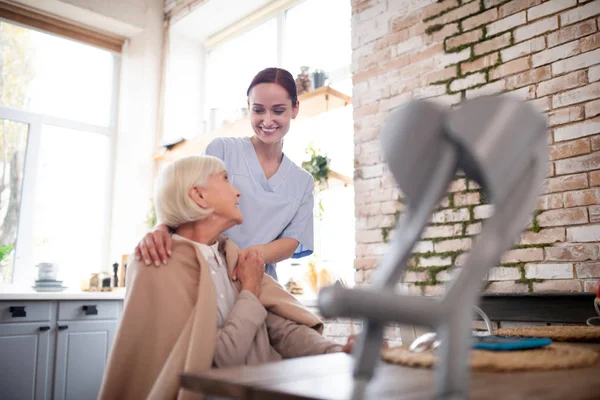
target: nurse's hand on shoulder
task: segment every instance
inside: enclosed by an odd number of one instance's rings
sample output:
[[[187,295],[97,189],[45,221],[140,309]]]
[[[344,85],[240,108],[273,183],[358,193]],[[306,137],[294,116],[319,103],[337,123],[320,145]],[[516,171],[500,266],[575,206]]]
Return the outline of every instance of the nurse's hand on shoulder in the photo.
[[[154,264],[156,267],[167,263],[167,258],[171,255],[172,245],[172,241],[171,236],[166,225],[159,225],[152,231],[146,234],[142,240],[138,244],[135,249],[136,260],[143,260],[146,265]]]
[[[248,290],[253,293],[257,298],[260,295],[262,279],[264,274],[264,261],[257,250],[251,250],[249,251],[241,251],[238,256],[238,262],[236,267],[233,272],[232,277],[233,280],[239,280],[241,284],[241,290]]]

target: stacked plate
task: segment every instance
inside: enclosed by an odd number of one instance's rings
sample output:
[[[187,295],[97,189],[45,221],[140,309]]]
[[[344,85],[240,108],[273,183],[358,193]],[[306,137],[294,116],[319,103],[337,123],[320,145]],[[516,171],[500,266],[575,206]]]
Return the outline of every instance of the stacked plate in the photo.
[[[36,291],[43,292],[48,292],[63,291],[68,287],[62,285],[62,280],[36,280],[33,287]]]

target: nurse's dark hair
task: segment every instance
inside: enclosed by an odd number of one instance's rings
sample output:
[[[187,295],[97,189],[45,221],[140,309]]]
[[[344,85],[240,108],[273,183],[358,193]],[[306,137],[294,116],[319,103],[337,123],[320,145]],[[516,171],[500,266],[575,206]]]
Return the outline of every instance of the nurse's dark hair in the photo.
[[[285,89],[288,93],[294,107],[297,105],[297,93],[295,81],[291,73],[284,69],[272,67],[273,68],[267,68],[259,72],[253,79],[247,90],[247,96],[249,96],[252,89],[257,85],[263,83],[276,83]]]

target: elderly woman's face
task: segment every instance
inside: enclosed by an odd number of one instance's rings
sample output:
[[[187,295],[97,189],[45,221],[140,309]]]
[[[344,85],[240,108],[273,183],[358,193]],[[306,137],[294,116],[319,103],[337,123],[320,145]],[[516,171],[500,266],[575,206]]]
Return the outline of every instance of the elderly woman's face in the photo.
[[[231,220],[237,224],[243,223],[243,217],[238,207],[239,203],[240,191],[230,182],[226,171],[222,171],[211,176],[208,181],[201,189],[203,198],[206,203],[205,207],[214,209],[213,215],[229,220]]]

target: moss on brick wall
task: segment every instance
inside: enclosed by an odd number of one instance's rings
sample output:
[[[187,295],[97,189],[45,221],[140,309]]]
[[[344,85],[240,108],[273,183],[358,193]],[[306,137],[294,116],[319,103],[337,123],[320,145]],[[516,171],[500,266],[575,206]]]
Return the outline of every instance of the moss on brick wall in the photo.
[[[446,0],[426,6],[407,15],[393,16],[388,33],[374,39],[371,31],[365,34],[367,45],[358,40],[359,62],[354,63],[356,92],[355,120],[357,124],[357,169],[382,162],[372,154],[374,138],[370,130],[365,130],[363,138],[360,125],[370,126],[381,122],[393,107],[410,96],[438,97],[440,101],[455,106],[460,100],[477,96],[483,93],[517,91],[517,96],[530,100],[549,114],[553,130],[548,142],[552,153],[548,174],[547,194],[540,198],[539,209],[531,215],[531,222],[518,242],[497,269],[492,270],[486,287],[494,283],[490,290],[588,290],[600,276],[596,261],[600,258],[596,230],[600,230],[600,189],[594,187],[600,186],[600,136],[593,125],[598,115],[597,97],[592,96],[600,71],[591,59],[600,47],[600,20],[588,2],[566,5],[555,11],[540,8],[530,14],[531,7],[546,4],[541,2],[526,4],[517,0]],[[478,185],[459,175],[448,194],[442,201],[432,222],[425,233],[410,263],[406,280],[411,289],[428,294],[435,294],[449,278],[453,266],[462,264],[467,247],[476,237],[486,216],[486,200]],[[381,243],[374,241],[373,229],[380,229],[382,242],[392,240],[400,212],[392,216],[386,191],[392,190],[387,177],[361,178],[357,173],[359,183],[365,183],[357,192],[358,206],[363,208],[357,215],[363,226],[359,229],[357,269],[364,269],[360,276],[367,278],[382,251]],[[422,49],[407,50],[406,41],[416,42],[415,35],[421,35]],[[390,54],[396,58],[381,63],[371,54]],[[578,48],[567,54],[558,54],[567,43]],[[576,101],[561,92],[580,89]],[[564,90],[553,88],[563,79],[569,82]],[[381,180],[381,194],[374,191],[376,178]],[[373,98],[373,91],[379,91],[382,97],[379,101]],[[423,73],[416,72],[422,61]],[[584,231],[591,224],[593,230]],[[578,56],[577,62],[569,60]]]

